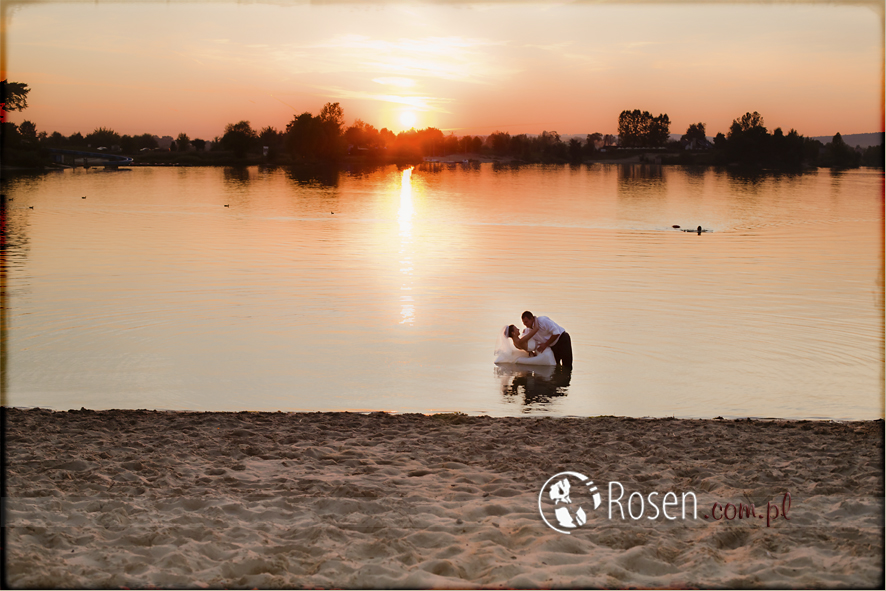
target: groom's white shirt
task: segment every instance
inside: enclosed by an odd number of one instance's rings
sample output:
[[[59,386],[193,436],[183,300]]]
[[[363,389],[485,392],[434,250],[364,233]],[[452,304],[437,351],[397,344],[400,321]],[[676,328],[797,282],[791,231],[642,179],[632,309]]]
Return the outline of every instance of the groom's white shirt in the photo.
[[[538,330],[533,337],[538,344],[546,343],[552,336],[556,335],[559,337],[565,330],[546,316],[537,316],[535,320],[535,324],[533,328],[538,328]],[[550,345],[553,346],[560,339],[558,338]]]

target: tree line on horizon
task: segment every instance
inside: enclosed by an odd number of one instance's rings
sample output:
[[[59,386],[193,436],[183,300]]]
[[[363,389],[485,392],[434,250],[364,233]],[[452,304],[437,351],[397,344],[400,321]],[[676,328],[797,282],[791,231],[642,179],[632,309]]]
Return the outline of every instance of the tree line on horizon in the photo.
[[[574,137],[565,142],[556,131],[544,131],[539,135],[517,134],[497,131],[487,136],[456,136],[432,127],[406,130],[396,134],[385,128],[379,129],[359,119],[346,128],[343,108],[337,102],[325,104],[317,115],[307,112],[295,115],[282,131],[270,126],[257,130],[246,120],[226,125],[222,134],[210,142],[181,133],[171,142],[169,150],[179,152],[210,150],[229,153],[236,161],[263,154],[269,162],[287,160],[294,163],[335,162],[352,156],[373,160],[420,160],[425,157],[441,157],[453,154],[480,154],[526,162],[557,163],[578,163],[638,150],[676,153],[676,163],[690,163],[697,160],[694,155],[705,152],[702,164],[736,164],[753,167],[796,168],[807,166],[856,167],[860,165],[883,167],[883,142],[862,151],[848,146],[838,132],[828,144],[801,135],[792,128],[786,135],[780,127],[769,133],[760,114],[749,112],[735,119],[726,134],[718,132],[710,143],[703,122],[690,124],[680,140],[670,140],[670,120],[667,114],[653,115],[647,111],[625,110],[618,116],[618,135],[589,133],[583,141]],[[148,133],[132,136],[118,134],[110,128],[100,127],[85,136],[78,132],[66,137],[58,132],[39,132],[33,122],[27,120],[18,125],[3,121],[4,162],[10,154],[16,164],[40,161],[39,151],[43,148],[96,149],[100,146],[130,155],[159,150],[158,137]],[[28,85],[3,80],[2,94],[5,111],[21,111],[27,108]]]

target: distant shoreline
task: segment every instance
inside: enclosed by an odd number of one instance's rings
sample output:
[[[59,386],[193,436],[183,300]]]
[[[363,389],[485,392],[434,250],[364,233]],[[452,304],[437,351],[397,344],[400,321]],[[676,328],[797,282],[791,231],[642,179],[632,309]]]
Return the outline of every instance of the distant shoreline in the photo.
[[[478,153],[464,153],[439,156],[392,158],[347,157],[333,161],[295,161],[286,156],[271,159],[258,155],[251,155],[241,159],[234,158],[227,154],[187,152],[178,154],[171,152],[136,158],[132,163],[121,165],[121,169],[149,167],[238,167],[260,166],[313,169],[336,169],[345,170],[352,167],[411,166],[441,164],[445,165],[487,163],[512,166],[531,165],[557,165],[568,166],[602,164],[613,165],[626,165],[643,164],[647,165],[713,167],[740,170],[754,170],[762,172],[793,172],[832,168],[824,166],[808,166],[783,168],[759,166],[747,166],[736,163],[726,163],[713,161],[711,153],[701,152],[678,153],[662,151],[633,151],[622,150],[613,152],[613,156],[585,159],[579,162],[549,161],[526,161],[506,156],[494,156]],[[29,174],[62,170],[73,167],[64,166],[22,167],[0,164],[0,177],[19,173]],[[91,169],[105,169],[104,164],[94,164]],[[883,168],[862,166],[861,168]]]

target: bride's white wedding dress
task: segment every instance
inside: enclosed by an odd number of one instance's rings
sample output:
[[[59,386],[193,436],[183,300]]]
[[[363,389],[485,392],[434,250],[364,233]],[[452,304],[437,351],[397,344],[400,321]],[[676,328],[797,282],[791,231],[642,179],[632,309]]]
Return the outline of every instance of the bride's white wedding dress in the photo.
[[[546,365],[553,366],[557,364],[553,352],[550,348],[546,348],[543,353],[533,357],[528,354],[525,350],[518,349],[514,346],[513,342],[507,335],[508,326],[506,326],[500,331],[495,353],[495,359],[494,363],[498,364],[503,363],[514,363],[524,365]],[[528,348],[531,350],[536,350],[536,343],[534,339],[530,339],[527,344]]]

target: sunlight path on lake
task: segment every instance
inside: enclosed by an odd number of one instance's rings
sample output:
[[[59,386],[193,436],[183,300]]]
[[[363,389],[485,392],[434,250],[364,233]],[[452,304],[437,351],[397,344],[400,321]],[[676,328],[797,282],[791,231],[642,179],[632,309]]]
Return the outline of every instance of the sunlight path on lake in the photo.
[[[414,299],[412,293],[413,286],[412,275],[413,271],[412,248],[413,238],[412,234],[414,210],[412,196],[412,185],[411,181],[413,168],[409,168],[402,171],[400,197],[400,203],[398,215],[400,246],[399,254],[400,258],[400,272],[403,276],[403,282],[400,289],[404,292],[401,296],[401,317],[400,324],[413,324],[415,319]]]

